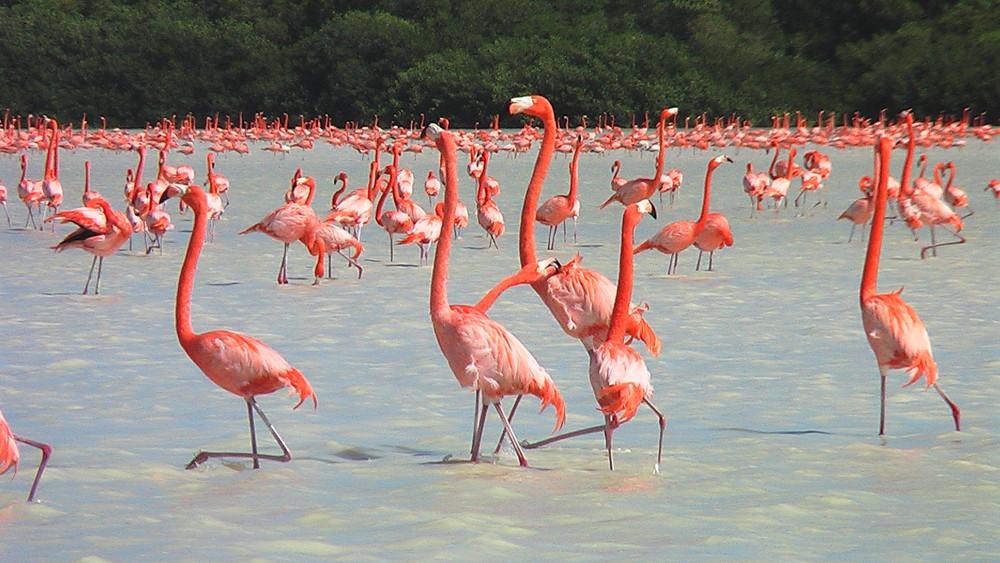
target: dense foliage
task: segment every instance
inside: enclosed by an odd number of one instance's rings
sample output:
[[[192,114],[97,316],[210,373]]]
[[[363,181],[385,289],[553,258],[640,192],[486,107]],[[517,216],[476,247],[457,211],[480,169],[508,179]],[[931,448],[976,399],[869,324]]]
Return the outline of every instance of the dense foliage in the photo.
[[[137,126],[169,115],[290,115],[330,116],[333,122],[381,120],[407,124],[424,111],[429,117],[448,116],[458,125],[488,122],[510,96],[543,92],[564,115],[608,113],[622,120],[670,105],[680,106],[682,114],[737,115],[762,123],[776,113],[800,110],[811,116],[819,110],[875,116],[883,107],[893,111],[911,107],[918,115],[958,114],[966,107],[993,115],[1000,113],[1000,8],[994,0],[847,0],[835,3],[806,0],[464,0],[162,0],[9,0],[0,2],[5,39],[0,42],[0,105],[16,115],[47,114],[68,122],[105,115],[114,126]]]

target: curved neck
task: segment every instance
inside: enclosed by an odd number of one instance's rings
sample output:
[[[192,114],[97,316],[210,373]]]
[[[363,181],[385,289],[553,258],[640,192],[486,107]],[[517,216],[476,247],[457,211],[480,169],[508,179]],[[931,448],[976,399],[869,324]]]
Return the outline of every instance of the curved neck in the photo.
[[[545,101],[544,111],[541,117],[544,129],[542,142],[526,192],[522,210],[519,228],[519,258],[522,266],[537,261],[534,240],[534,225],[535,213],[543,184],[555,149],[557,126],[551,105]]]
[[[774,169],[781,151],[780,147],[776,143],[775,148],[775,154],[774,154],[770,165],[768,169],[768,173],[772,178],[776,175]]]
[[[190,306],[193,287],[193,282],[199,256],[203,246],[206,232],[207,213],[203,205],[191,206],[194,213],[194,222],[188,245],[181,268],[178,281],[175,308],[175,324],[177,335],[182,347],[186,346],[195,336],[191,323]]]
[[[453,137],[449,131],[442,131],[436,141],[437,146],[444,159],[445,167],[445,194],[443,205],[441,230],[435,253],[430,292],[430,310],[432,315],[446,311],[449,307],[447,296],[447,280],[452,233],[458,196],[457,166],[456,145]]]
[[[375,214],[375,219],[378,225],[384,225],[381,217],[383,213],[384,203],[390,190],[386,189],[380,194],[377,204]]]
[[[607,341],[623,342],[626,330],[626,322],[630,308],[633,285],[633,260],[634,230],[642,215],[635,204],[626,207],[622,221],[622,238],[619,261],[619,274],[616,294],[611,315]]]
[[[885,216],[887,189],[892,143],[888,138],[881,137],[876,147],[877,175],[873,215],[871,221],[871,230],[864,267],[861,280],[859,297],[862,304],[876,294],[877,279]]]

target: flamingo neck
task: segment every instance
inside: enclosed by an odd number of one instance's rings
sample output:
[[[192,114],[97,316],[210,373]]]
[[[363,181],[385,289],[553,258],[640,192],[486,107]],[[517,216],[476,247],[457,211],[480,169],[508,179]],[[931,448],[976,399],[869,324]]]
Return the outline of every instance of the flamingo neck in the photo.
[[[381,217],[383,213],[384,204],[389,192],[388,188],[380,194],[377,204],[375,214],[375,220],[380,226],[384,226]]]
[[[707,221],[707,216],[709,212],[711,191],[711,179],[715,169],[720,164],[714,160],[710,162],[706,173],[704,185],[703,200],[700,216],[696,224],[696,231],[699,232],[703,229]]]
[[[871,229],[865,262],[861,280],[859,297],[862,304],[876,294],[877,280],[884,225],[889,169],[889,163],[891,156],[892,141],[882,136],[879,140],[876,149],[876,157],[878,166],[873,215],[871,221]]]
[[[452,134],[446,130],[441,132],[436,141],[437,146],[443,157],[445,165],[445,195],[443,203],[441,232],[436,246],[430,293],[430,310],[432,315],[441,315],[447,313],[449,306],[447,295],[447,281],[452,233],[452,228],[455,218],[458,193],[456,145]]]
[[[535,249],[534,234],[534,223],[535,213],[543,184],[555,149],[556,135],[558,126],[556,122],[550,102],[540,100],[536,103],[544,104],[541,118],[544,126],[542,142],[526,192],[522,210],[519,228],[519,258],[522,266],[537,261]]]
[[[203,205],[190,206],[194,212],[194,221],[191,234],[179,275],[175,308],[175,324],[177,335],[182,347],[186,348],[196,336],[191,325],[190,303],[193,290],[193,282],[198,260],[205,240],[207,217],[207,211]]]
[[[915,149],[915,142],[913,126],[913,119],[912,114],[907,113],[906,120],[908,135],[906,156],[900,182],[900,198],[910,195],[912,192],[911,180],[912,172],[912,165]],[[923,174],[923,170],[921,170],[921,177]]]
[[[617,342],[623,342],[626,330],[626,322],[631,304],[634,274],[633,269],[633,260],[634,230],[642,215],[634,203],[627,207],[623,215],[622,224],[622,240],[619,261],[619,274],[616,294],[612,310],[607,340]]]
[[[666,113],[661,112],[661,115],[657,125],[658,139],[658,150],[656,158],[656,171],[653,179],[658,189],[660,183],[660,179],[663,173],[665,165],[665,127]]]
[[[570,179],[570,188],[567,197],[569,201],[569,205],[572,207],[577,200],[578,188],[578,166],[582,144],[578,142],[572,159],[569,167]]]

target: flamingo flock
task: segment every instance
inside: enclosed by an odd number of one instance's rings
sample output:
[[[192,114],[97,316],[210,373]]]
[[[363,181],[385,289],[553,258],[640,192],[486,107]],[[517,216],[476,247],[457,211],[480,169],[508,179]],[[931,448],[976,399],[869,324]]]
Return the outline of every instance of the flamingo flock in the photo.
[[[912,231],[928,226],[932,243],[921,247],[921,259],[936,256],[939,248],[968,242],[960,233],[971,212],[967,192],[955,184],[959,169],[953,161],[934,164],[931,179],[924,177],[928,159],[922,155],[918,178],[912,179],[911,168],[917,147],[962,146],[968,136],[990,141],[994,128],[966,114],[959,121],[915,122],[912,115],[869,122],[856,117],[838,127],[831,116],[809,127],[799,115],[791,128],[787,114],[769,129],[754,129],[738,120],[696,121],[678,128],[678,108],[662,109],[653,137],[635,123],[628,134],[602,118],[593,132],[558,124],[550,101],[539,95],[511,98],[506,110],[528,120],[517,133],[503,132],[496,118],[489,130],[453,131],[445,119],[421,128],[338,128],[315,119],[289,129],[287,118],[270,123],[261,116],[237,125],[209,120],[201,131],[187,118],[179,126],[168,120],[140,132],[64,127],[51,119],[26,124],[5,118],[0,152],[21,153],[17,194],[28,211],[23,229],[70,223],[77,227],[51,248],[57,251],[78,247],[94,256],[83,292],[88,295],[96,266],[95,294],[99,293],[104,258],[115,255],[137,233],[143,233],[148,255],[173,227],[164,203],[179,195],[180,209],[192,211],[193,225],[177,284],[175,323],[178,343],[191,360],[212,382],[246,401],[251,441],[250,452],[199,452],[186,466],[191,470],[213,458],[247,458],[258,469],[260,460],[289,462],[293,455],[255,399],[287,386],[300,396],[295,408],[310,398],[315,409],[318,400],[306,377],[260,340],[229,331],[193,332],[190,309],[196,265],[205,243],[240,189],[216,171],[215,154],[229,151],[246,153],[250,143],[270,143],[262,149],[280,155],[313,148],[318,143],[351,148],[372,159],[367,184],[349,192],[346,172],[326,177],[336,188],[325,217],[311,207],[319,189],[316,178],[298,168],[280,206],[238,233],[262,233],[284,244],[276,283],[289,284],[289,248],[298,240],[315,260],[314,285],[331,272],[334,252],[362,275],[362,230],[373,219],[388,234],[390,263],[397,245],[418,244],[420,265],[432,262],[429,305],[432,329],[444,357],[460,386],[476,392],[470,460],[479,460],[485,422],[491,406],[503,425],[499,445],[508,440],[521,466],[529,465],[523,451],[587,433],[603,431],[609,468],[614,469],[612,435],[645,403],[660,421],[655,471],[661,468],[666,416],[652,403],[653,375],[635,344],[641,342],[650,356],[658,356],[664,345],[644,316],[649,307],[633,302],[634,255],[653,248],[668,256],[666,274],[676,277],[679,253],[692,246],[708,256],[707,270],[713,271],[714,252],[735,244],[730,222],[723,214],[711,211],[712,177],[717,167],[734,160],[725,154],[707,159],[700,216],[694,221],[673,221],[636,246],[635,233],[645,215],[658,216],[650,198],[667,192],[672,203],[684,176],[679,169],[665,171],[668,147],[740,147],[774,151],[767,171],[757,173],[748,161],[742,187],[750,199],[751,217],[771,197],[775,212],[786,206],[793,179],[801,179],[795,207],[805,207],[836,171],[821,150],[804,151],[802,165],[795,162],[799,145],[875,147],[874,174],[858,180],[862,193],[838,219],[849,219],[854,229],[870,224],[860,295],[864,333],[877,360],[881,378],[880,435],[884,435],[887,369],[908,369],[913,383],[923,376],[951,408],[955,429],[960,430],[960,409],[941,389],[926,328],[899,292],[876,294],[879,257],[889,205]],[[555,408],[555,431],[564,426],[567,408],[555,380],[517,337],[486,314],[504,291],[523,284],[532,287],[563,333],[582,344],[589,363],[589,380],[605,423],[528,444],[517,440],[512,420],[524,394]],[[495,197],[501,190],[524,191],[518,231],[519,269],[487,291],[476,305],[452,305],[448,299],[449,253],[469,215],[459,198],[458,152],[470,155],[466,172],[475,182],[477,221],[497,251],[506,226]],[[558,226],[574,221],[574,244],[578,242],[577,219],[622,214],[617,281],[583,266],[580,253],[565,263],[535,255],[534,223],[549,227],[546,251],[555,250]],[[86,162],[82,207],[59,211],[64,199],[58,164],[59,150],[135,150],[139,164],[126,172],[124,212],[90,188],[91,161]],[[611,194],[602,204],[580,202],[578,168],[582,152],[601,153],[611,150],[648,150],[656,153],[654,174],[623,180],[619,160],[612,165]],[[492,154],[525,152],[540,143],[532,175],[526,186],[502,186],[489,175]],[[425,193],[433,212],[424,211],[412,198],[415,171],[401,166],[402,153],[440,152],[440,168],[426,172]],[[18,463],[17,441],[39,447],[44,454],[27,500],[33,500],[51,448],[13,435],[0,415],[0,474]],[[568,193],[539,202],[547,173],[556,152],[570,155]],[[196,184],[191,166],[166,164],[171,150],[191,155],[196,141],[207,144],[205,189]],[[254,421],[260,418],[282,453],[276,456],[259,452]],[[142,174],[146,150],[159,150],[157,178],[144,186]],[[30,150],[46,151],[42,180],[27,179]],[[891,152],[898,147],[907,150],[900,182],[889,176]],[[937,243],[936,226],[956,238]],[[1000,199],[1000,180],[985,187]],[[6,210],[7,188],[0,183],[0,201]],[[392,155],[392,164],[381,164],[383,153]],[[508,411],[501,404],[510,396],[514,402]]]

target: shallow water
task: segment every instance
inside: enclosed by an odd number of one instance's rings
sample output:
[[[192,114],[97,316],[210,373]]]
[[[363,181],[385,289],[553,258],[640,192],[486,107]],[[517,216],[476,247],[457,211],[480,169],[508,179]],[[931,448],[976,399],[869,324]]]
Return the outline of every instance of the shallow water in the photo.
[[[668,416],[662,470],[654,476],[657,424],[647,408],[615,433],[616,471],[609,473],[600,433],[527,452],[532,469],[519,469],[510,448],[478,465],[455,462],[468,459],[473,395],[458,388],[431,333],[427,303],[431,267],[417,267],[417,248],[401,246],[390,264],[385,233],[375,225],[364,228],[363,278],[336,260],[333,279],[311,287],[312,260],[298,243],[290,249],[290,286],[274,284],[282,244],[261,234],[235,235],[279,204],[296,167],[318,178],[317,212],[326,212],[335,173],[346,170],[352,187],[362,185],[370,162],[352,150],[327,147],[280,156],[261,151],[218,156],[217,171],[231,178],[232,202],[199,263],[192,311],[195,331],[226,328],[261,338],[307,375],[319,398],[319,409],[290,410],[294,400],[279,392],[258,400],[296,456],[288,465],[265,461],[257,472],[243,460],[214,460],[191,472],[183,467],[199,449],[247,450],[245,405],[209,382],[180,350],[173,327],[174,290],[191,220],[168,204],[177,229],[167,234],[163,252],[123,251],[105,260],[100,297],[80,295],[92,257],[74,249],[57,255],[47,249],[70,231],[2,230],[0,403],[15,432],[55,446],[34,506],[23,503],[39,456],[26,446],[17,476],[0,478],[0,558],[7,560],[259,560],[538,559],[803,560],[1000,559],[1000,450],[996,390],[1000,381],[1000,316],[994,299],[1000,207],[983,188],[996,171],[997,148],[971,140],[968,148],[927,151],[931,162],[954,160],[976,214],[965,221],[968,244],[942,248],[937,259],[919,260],[920,245],[898,223],[886,230],[879,290],[907,286],[904,296],[928,326],[944,387],[963,410],[963,432],[955,433],[947,408],[933,390],[907,386],[902,372],[890,373],[886,439],[878,438],[878,371],[861,329],[857,295],[864,244],[846,242],[850,225],[833,221],[858,195],[857,178],[871,171],[871,149],[824,150],[834,161],[821,206],[751,214],[740,183],[747,162],[766,170],[769,154],[730,149],[734,163],[716,170],[712,209],[728,215],[737,243],[716,253],[714,272],[693,272],[696,250],[682,253],[677,275],[666,276],[666,256],[649,252],[636,257],[635,300],[650,304],[646,317],[665,343],[660,358],[645,357],[656,388],[655,403]],[[600,423],[587,377],[587,357],[580,344],[565,337],[530,288],[507,292],[490,314],[520,337],[553,376],[568,404],[567,430]],[[508,223],[497,251],[474,220],[453,248],[450,300],[472,304],[496,281],[517,269],[517,216],[535,151],[491,159],[490,172],[503,186],[497,199]],[[580,251],[587,265],[615,279],[621,208],[595,209],[609,195],[610,162],[620,158],[626,178],[653,173],[651,153],[619,153],[581,157],[579,244],[559,242],[554,254],[564,261]],[[80,200],[84,159],[93,161],[93,186],[119,205],[125,169],[135,165],[135,154],[81,151],[61,154],[62,178],[70,207]],[[638,241],[674,219],[696,219],[706,163],[718,153],[671,149],[666,162],[686,175],[675,203],[638,226]],[[539,440],[550,433],[554,415],[531,401],[514,423],[520,439]],[[542,198],[568,191],[567,156],[556,156]],[[402,157],[419,180],[437,166],[437,153]],[[0,157],[0,176],[15,195],[17,159]],[[203,179],[205,144],[195,156],[170,155],[170,164],[191,164]],[[17,228],[27,216],[16,197],[9,204]],[[29,177],[40,177],[43,155],[32,154]],[[463,175],[462,199],[472,205],[473,183]],[[892,168],[898,177],[904,154],[898,150]],[[495,440],[499,425],[491,418],[486,434]],[[427,202],[418,179],[414,200]],[[535,237],[544,248],[545,229],[538,226]]]

